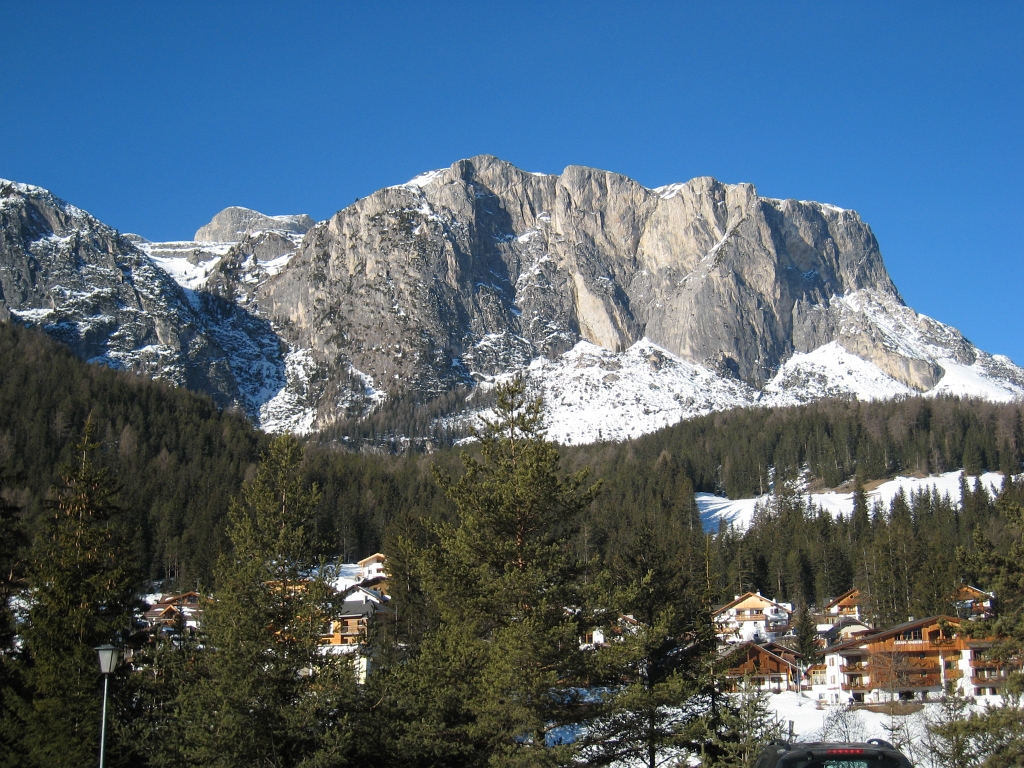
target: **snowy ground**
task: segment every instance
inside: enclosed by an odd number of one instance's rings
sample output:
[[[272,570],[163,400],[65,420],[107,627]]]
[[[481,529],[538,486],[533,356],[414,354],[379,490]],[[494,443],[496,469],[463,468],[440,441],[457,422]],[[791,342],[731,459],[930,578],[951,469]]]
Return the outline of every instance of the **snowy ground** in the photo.
[[[853,710],[850,714],[847,723],[851,731],[849,740],[865,740],[871,737],[894,741],[891,731],[894,725],[912,739],[919,739],[923,736],[926,725],[938,715],[937,703],[926,703],[923,709],[910,715],[891,718],[888,714],[874,712],[864,709]],[[826,737],[836,738],[835,734],[823,733],[826,718],[833,709],[818,709],[816,700],[792,691],[769,695],[769,706],[786,728],[792,722],[795,741],[814,741]],[[999,696],[977,696],[971,709],[980,711],[987,705],[998,706],[1003,702]]]
[[[879,501],[887,508],[895,496],[903,489],[908,498],[915,492],[934,488],[940,496],[947,495],[953,503],[960,503],[960,478],[962,470],[920,478],[902,476],[886,482],[867,493],[869,508]],[[743,528],[749,524],[757,504],[768,504],[772,495],[733,500],[707,493],[697,493],[696,498],[705,530],[716,530],[721,521]],[[813,504],[822,507],[836,516],[851,514],[853,509],[853,493],[828,492],[809,495]],[[989,472],[980,476],[980,481],[991,494],[1002,489],[1003,479],[1002,474]],[[973,488],[977,477],[968,476],[968,486]]]

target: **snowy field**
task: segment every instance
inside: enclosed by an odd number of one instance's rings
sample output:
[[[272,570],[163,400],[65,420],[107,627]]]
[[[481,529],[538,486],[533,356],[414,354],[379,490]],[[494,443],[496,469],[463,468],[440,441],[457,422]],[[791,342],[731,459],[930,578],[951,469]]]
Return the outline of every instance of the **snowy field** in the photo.
[[[847,731],[844,738],[839,738],[834,728],[830,732],[826,727],[826,718],[837,709],[817,709],[817,701],[794,692],[784,692],[769,695],[769,706],[786,728],[792,722],[794,741],[811,741],[828,739],[850,741],[861,741],[871,738],[878,738],[894,742],[903,739],[919,742],[927,738],[926,726],[940,715],[939,705],[934,702],[925,704],[921,710],[910,715],[891,717],[887,714],[858,709],[847,713],[843,724]],[[1001,696],[979,696],[967,711],[983,711],[986,706],[1000,706],[1002,702]]]
[[[887,507],[902,488],[909,498],[918,491],[935,489],[940,496],[947,495],[953,503],[960,503],[960,478],[962,470],[920,478],[902,476],[886,482],[867,493],[869,510],[878,500]],[[722,521],[744,529],[749,524],[757,504],[767,505],[771,499],[770,494],[759,497],[733,500],[707,493],[696,493],[696,500],[705,530],[714,532]],[[853,510],[853,493],[826,492],[810,495],[812,503],[823,508],[836,516],[850,515]],[[989,493],[996,493],[1002,488],[1003,478],[1001,474],[989,472],[980,476],[980,480]],[[973,488],[977,477],[968,476],[968,486]]]

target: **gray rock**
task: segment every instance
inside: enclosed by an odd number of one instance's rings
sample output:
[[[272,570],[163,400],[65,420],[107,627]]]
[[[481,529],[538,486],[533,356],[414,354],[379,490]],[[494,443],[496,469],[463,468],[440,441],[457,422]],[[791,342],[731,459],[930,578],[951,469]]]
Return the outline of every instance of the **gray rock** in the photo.
[[[841,322],[829,298],[865,288],[901,300],[886,271],[873,233],[856,213],[817,203],[760,198],[750,184],[727,185],[707,177],[657,190],[649,190],[622,175],[572,165],[560,175],[533,175],[491,156],[479,156],[362,199],[310,230],[287,270],[258,289],[257,302],[285,330],[293,344],[310,348],[329,371],[353,365],[383,387],[439,392],[479,371],[489,373],[535,355],[556,356],[583,338],[615,352],[645,337],[672,353],[759,386],[795,351],[810,350],[840,336]],[[850,341],[848,349],[882,362],[887,372],[922,389],[939,374],[934,366],[900,358],[898,350],[884,352]]]
[[[222,407],[239,406],[257,418],[266,388],[276,392],[284,383],[283,349],[267,322],[216,296],[186,291],[154,264],[133,242],[79,209],[36,187],[0,180],[0,319],[14,318],[23,323],[37,326],[67,345],[82,359],[141,373],[208,394]]]
[[[201,242],[233,242],[241,240],[245,235],[268,231],[276,231],[287,233],[304,234],[314,225],[314,221],[307,214],[293,215],[269,216],[243,207],[228,207],[214,216],[210,223],[202,227],[196,232],[194,240]]]

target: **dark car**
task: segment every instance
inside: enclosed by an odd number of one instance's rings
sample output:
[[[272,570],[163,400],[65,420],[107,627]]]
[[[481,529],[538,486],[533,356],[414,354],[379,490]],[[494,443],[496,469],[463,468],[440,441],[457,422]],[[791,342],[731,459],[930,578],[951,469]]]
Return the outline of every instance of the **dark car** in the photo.
[[[863,743],[842,743],[824,742],[802,743],[775,742],[764,749],[754,768],[914,768],[908,759],[890,743],[879,739],[871,739]]]

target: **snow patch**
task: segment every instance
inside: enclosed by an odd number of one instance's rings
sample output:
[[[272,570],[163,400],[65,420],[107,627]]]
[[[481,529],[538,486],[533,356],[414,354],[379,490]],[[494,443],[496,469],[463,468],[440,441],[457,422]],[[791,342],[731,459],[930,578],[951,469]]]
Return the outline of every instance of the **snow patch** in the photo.
[[[399,186],[421,188],[428,185],[444,173],[448,169],[438,169],[419,174],[404,184]]]
[[[899,476],[866,493],[869,510],[878,502],[887,509],[902,489],[908,498],[921,491],[936,492],[939,497],[948,496],[955,505],[961,503],[960,482],[963,470],[920,478]],[[767,494],[758,497],[733,500],[707,493],[696,493],[696,500],[705,531],[717,530],[719,523],[731,524],[738,528],[746,528],[750,523],[757,505],[765,507],[771,503],[773,495]],[[837,517],[851,515],[854,507],[854,493],[829,492],[808,494],[811,503]],[[1002,488],[1003,477],[1000,473],[991,472],[976,476],[967,476],[968,489],[974,489],[978,481],[992,496]]]

